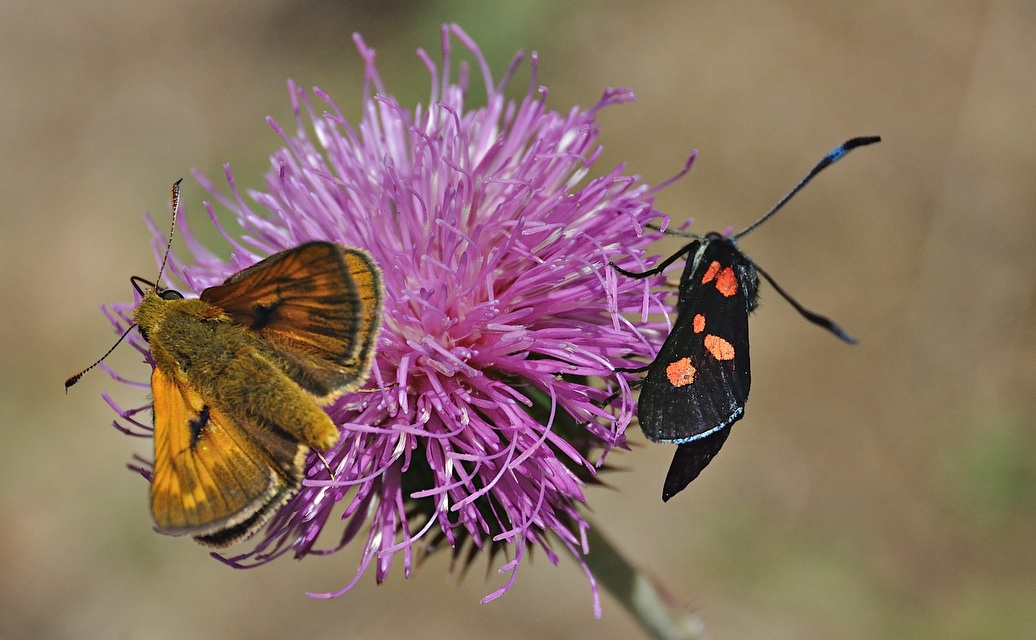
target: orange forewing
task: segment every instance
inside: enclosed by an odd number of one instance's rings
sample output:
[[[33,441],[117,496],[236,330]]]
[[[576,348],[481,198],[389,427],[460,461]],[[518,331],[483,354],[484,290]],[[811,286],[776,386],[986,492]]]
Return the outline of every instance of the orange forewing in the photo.
[[[155,461],[151,490],[152,513],[159,530],[170,535],[190,534],[207,544],[223,547],[222,540],[239,537],[248,531],[250,523],[263,521],[266,515],[287,500],[297,487],[299,478],[296,470],[300,468],[309,449],[290,438],[281,437],[277,447],[263,447],[249,434],[248,429],[217,409],[209,406],[188,385],[187,381],[169,377],[157,367],[152,376],[155,418]]]
[[[367,254],[359,250],[324,242],[313,242],[274,255],[232,276],[222,285],[209,288],[202,292],[200,299],[222,309],[235,323],[249,328],[298,368],[296,381],[317,398],[328,399],[353,388],[366,377],[380,319],[381,284],[378,271]]]

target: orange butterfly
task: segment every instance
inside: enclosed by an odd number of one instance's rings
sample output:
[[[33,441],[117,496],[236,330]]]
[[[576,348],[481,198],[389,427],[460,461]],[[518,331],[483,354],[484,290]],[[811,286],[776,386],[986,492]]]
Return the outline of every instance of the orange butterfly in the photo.
[[[135,309],[134,320],[149,345],[155,365],[152,376],[155,457],[151,486],[151,511],[159,532],[170,535],[190,535],[203,544],[221,548],[255,533],[300,487],[309,450],[326,451],[339,441],[338,429],[321,407],[363,384],[369,372],[380,326],[382,288],[380,272],[366,252],[319,240],[277,253],[229,277],[224,284],[205,289],[197,299],[185,299],[178,291],[151,286]],[[173,206],[175,213],[179,189],[174,185]]]

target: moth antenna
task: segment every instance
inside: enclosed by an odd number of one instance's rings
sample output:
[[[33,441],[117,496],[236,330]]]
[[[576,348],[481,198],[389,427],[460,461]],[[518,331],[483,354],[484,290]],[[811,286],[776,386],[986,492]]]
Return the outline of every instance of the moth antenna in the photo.
[[[171,204],[172,212],[170,230],[167,244],[154,286],[156,292],[165,268],[170,251],[174,235],[177,214],[179,209],[180,193],[180,187],[183,179],[181,178],[174,183],[171,189]]]
[[[129,326],[116,342],[102,357],[92,364],[66,380],[64,384],[66,395],[69,388],[79,381],[86,373],[100,364],[107,356],[111,354],[120,343],[124,340],[131,330],[137,326],[135,323]]]
[[[864,136],[850,139],[829,152],[784,196],[766,213],[756,221],[732,237],[737,239],[747,234],[765,222],[774,215],[795,195],[819,173],[849,153],[852,149],[880,142],[881,138],[877,136]]]
[[[850,139],[829,152],[785,195],[767,212],[756,221],[732,237],[737,239],[747,234],[776,214],[782,207],[820,172],[846,155],[855,148],[880,142],[880,136],[863,136]],[[644,225],[652,230],[661,231],[667,234],[702,239],[702,235],[677,229],[667,229],[663,231],[659,225],[653,224]]]
[[[780,295],[807,320],[828,330],[842,340],[850,344],[856,344],[858,341],[830,319],[807,309],[796,300],[781,287],[777,283],[768,273],[758,266],[758,264],[753,263],[757,272],[761,274]]]

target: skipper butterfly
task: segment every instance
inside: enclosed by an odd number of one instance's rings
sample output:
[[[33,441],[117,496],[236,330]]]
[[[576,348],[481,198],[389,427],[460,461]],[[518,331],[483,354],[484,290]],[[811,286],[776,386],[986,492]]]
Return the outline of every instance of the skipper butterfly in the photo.
[[[187,299],[177,291],[149,284],[134,312],[134,322],[149,345],[154,366],[151,383],[154,405],[154,461],[150,494],[152,515],[158,531],[168,535],[189,535],[202,544],[221,548],[252,535],[300,488],[309,451],[327,451],[339,441],[339,430],[321,407],[364,384],[369,372],[380,326],[382,295],[381,273],[366,251],[317,240],[277,253],[229,277],[223,284],[205,289],[197,299]],[[174,219],[179,197],[179,181],[172,191]],[[67,389],[82,373],[66,381]]]

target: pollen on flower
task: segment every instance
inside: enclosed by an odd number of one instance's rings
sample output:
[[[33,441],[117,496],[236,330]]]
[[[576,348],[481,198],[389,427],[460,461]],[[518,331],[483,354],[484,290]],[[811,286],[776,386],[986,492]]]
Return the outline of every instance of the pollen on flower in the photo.
[[[361,120],[351,124],[331,96],[288,84],[297,122],[293,132],[270,120],[284,146],[273,153],[264,188],[242,194],[227,167],[228,196],[200,173],[196,177],[245,232],[240,238],[223,231],[213,206],[206,204],[210,217],[235,249],[229,262],[212,255],[181,225],[192,259],[169,258],[171,271],[196,293],[270,254],[314,238],[366,249],[383,272],[385,302],[378,348],[367,390],[342,396],[327,411],[343,434],[337,446],[310,461],[304,488],[278,512],[250,551],[223,560],[235,566],[253,566],[283,555],[325,554],[355,541],[365,549],[354,578],[328,597],[346,592],[373,563],[377,582],[384,580],[398,557],[408,575],[420,553],[449,546],[456,561],[467,563],[481,551],[505,550],[512,559],[501,568],[511,576],[487,601],[507,591],[530,548],[539,548],[556,564],[555,544],[566,548],[590,575],[584,559],[588,523],[581,508],[610,450],[625,447],[625,431],[636,411],[628,373],[617,373],[654,357],[667,326],[646,316],[662,302],[649,288],[664,276],[639,280],[617,277],[609,261],[634,269],[658,259],[645,255],[663,216],[652,205],[657,190],[617,167],[587,180],[599,155],[597,111],[634,98],[628,90],[608,90],[593,107],[559,112],[547,107],[547,91],[536,83],[537,56],[531,55],[532,78],[523,97],[509,101],[503,93],[524,58],[518,54],[501,79],[494,79],[477,45],[457,26],[443,27],[441,64],[418,52],[433,81],[427,104],[407,109],[390,94],[376,70],[374,52],[358,35],[353,39],[366,65]],[[479,73],[454,68],[452,48],[458,41],[474,59]],[[113,322],[126,326],[128,304],[114,309]],[[468,80],[480,78],[482,88],[473,93]],[[595,608],[599,612],[596,583],[591,577]]]

